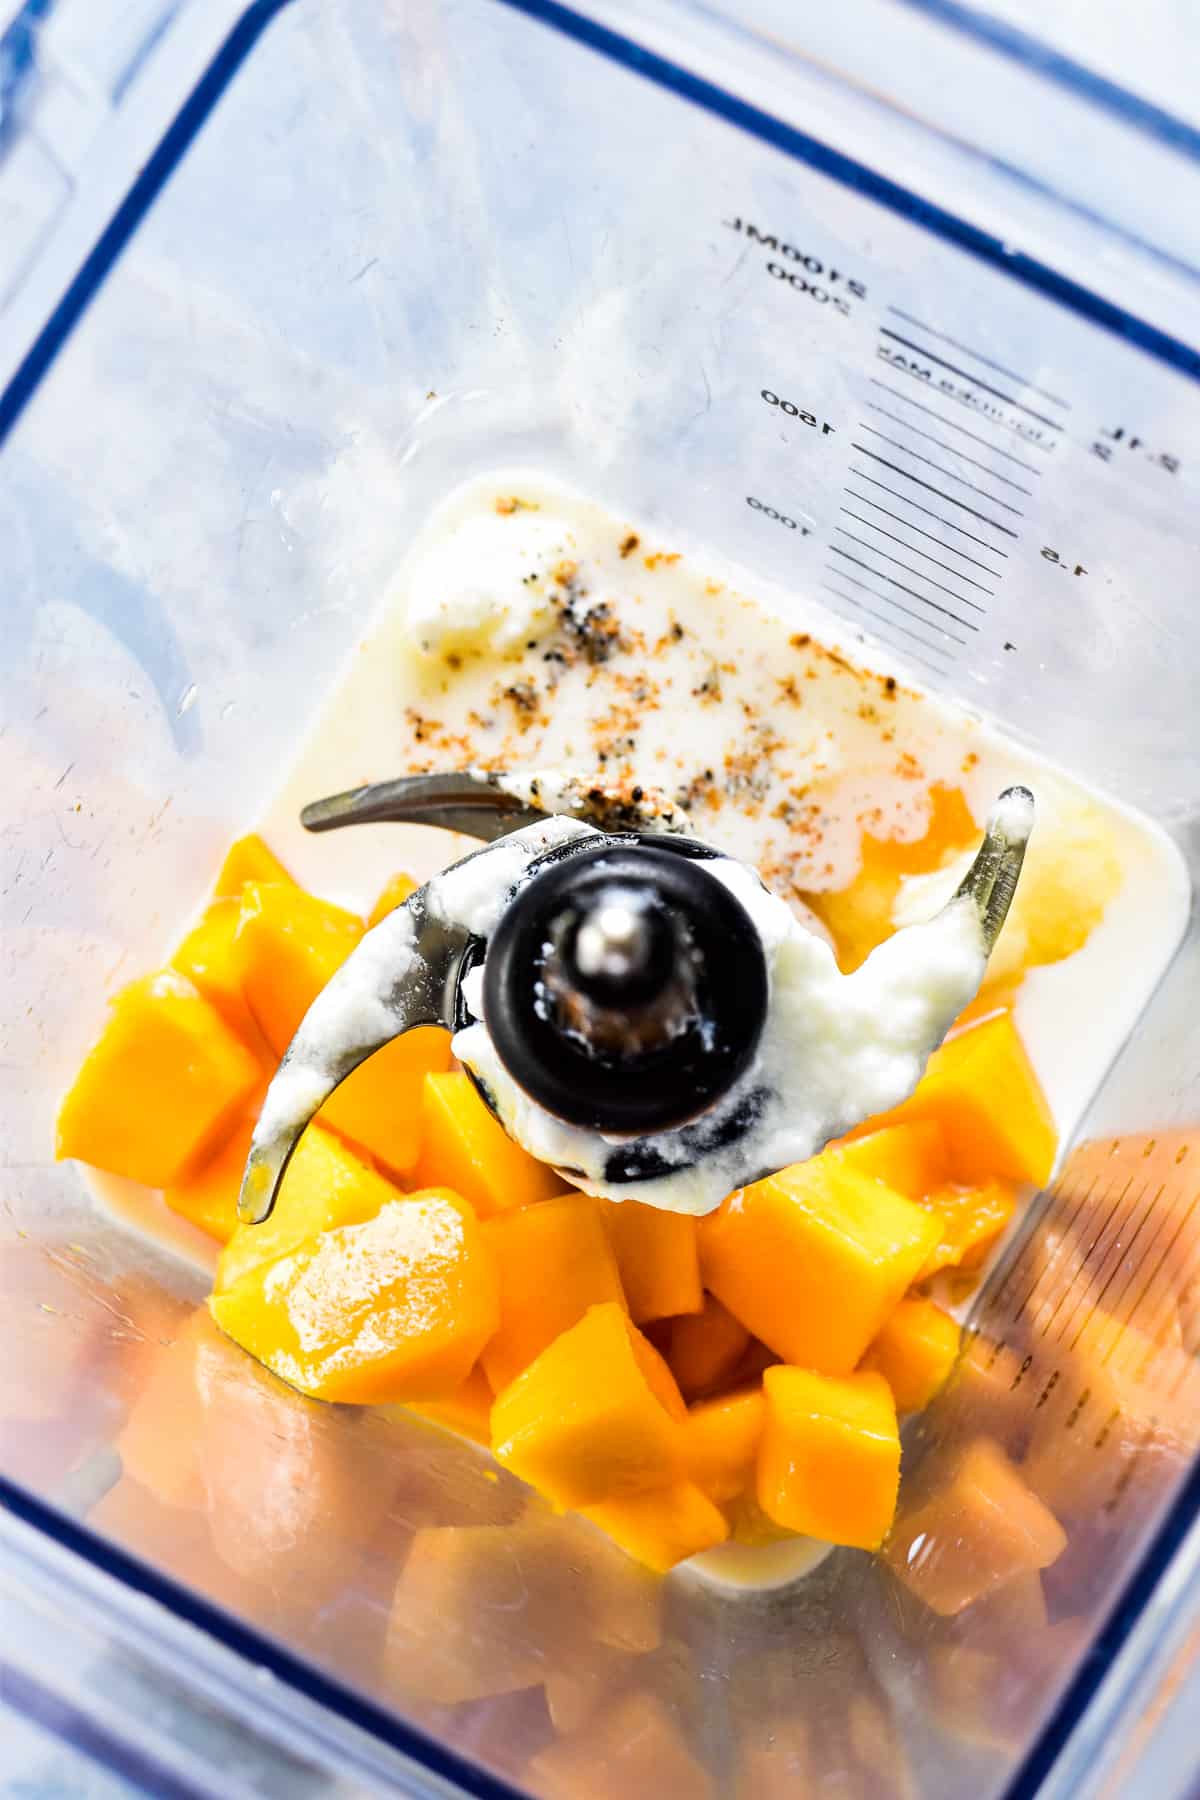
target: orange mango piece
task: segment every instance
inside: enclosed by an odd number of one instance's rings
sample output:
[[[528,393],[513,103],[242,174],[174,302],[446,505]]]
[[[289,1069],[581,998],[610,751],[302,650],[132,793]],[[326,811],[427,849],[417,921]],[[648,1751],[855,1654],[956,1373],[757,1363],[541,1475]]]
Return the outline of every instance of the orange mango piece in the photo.
[[[620,1202],[604,1201],[604,1218],[613,1246],[631,1317],[639,1324],[677,1315],[699,1313],[703,1303],[695,1220],[692,1216],[669,1212],[633,1200]]]
[[[326,1231],[273,1262],[256,1266],[209,1300],[212,1315],[222,1330],[283,1379],[316,1398],[358,1404],[437,1400],[462,1385],[499,1320],[498,1284],[492,1260],[471,1209],[449,1190],[432,1189],[391,1201],[366,1221]]]
[[[370,910],[367,920],[368,927],[373,927],[386,917],[415,892],[418,885],[411,877],[403,873],[398,873],[390,877]]]
[[[192,983],[173,969],[132,981],[115,997],[102,1035],[86,1057],[59,1111],[57,1157],[78,1159],[151,1187],[172,1187],[196,1171],[227,1136],[262,1080],[259,1062]]]
[[[701,1312],[672,1319],[666,1353],[668,1362],[683,1394],[689,1400],[712,1392],[728,1382],[750,1346],[750,1335],[742,1324],[714,1295],[705,1293]]]
[[[950,1617],[1017,1575],[1049,1567],[1063,1551],[1067,1540],[1059,1522],[1035,1494],[995,1442],[978,1437],[956,1451],[945,1450],[935,1467],[922,1470],[925,1497],[901,1513],[884,1555],[899,1580],[936,1613]]]
[[[640,1494],[628,1495],[583,1509],[585,1515],[641,1565],[662,1574],[689,1557],[724,1542],[730,1533],[724,1516],[697,1484],[683,1479],[669,1486]]]
[[[282,1258],[323,1232],[372,1219],[385,1205],[400,1198],[399,1191],[349,1146],[315,1123],[304,1132],[285,1173],[271,1217],[257,1225],[237,1224],[218,1264],[214,1285],[217,1294],[229,1289],[254,1269]],[[241,1173],[239,1168],[231,1197],[235,1207]]]
[[[766,1417],[766,1399],[761,1386],[695,1404],[689,1408],[684,1429],[684,1461],[689,1477],[714,1501],[722,1504],[737,1498],[752,1482]]]
[[[185,936],[171,957],[171,966],[187,977],[212,1004],[236,1033],[260,1058],[266,1067],[273,1067],[274,1059],[264,1040],[242,991],[240,959],[235,940],[241,909],[240,898],[222,897],[210,902],[199,921]]]
[[[477,1365],[462,1384],[440,1401],[410,1403],[410,1409],[424,1418],[483,1446],[490,1446],[490,1416],[494,1398],[492,1389],[482,1368]]]
[[[492,1389],[498,1394],[564,1331],[579,1321],[590,1306],[610,1301],[624,1304],[620,1278],[598,1201],[581,1194],[568,1194],[498,1215],[484,1224],[482,1232],[494,1258],[500,1282],[500,1325],[482,1354],[482,1365]]]
[[[321,1109],[318,1118],[362,1147],[389,1169],[403,1176],[412,1170],[420,1152],[423,1084],[428,1075],[446,1072],[451,1058],[450,1034],[438,1026],[413,1029],[383,1046],[348,1076]],[[414,1185],[438,1185],[432,1181],[414,1181]]]
[[[363,923],[353,914],[311,895],[292,883],[277,884],[248,881],[243,888],[234,943],[242,991],[259,1028],[276,1057],[281,1059],[310,1005],[363,936]]]
[[[917,1279],[925,1280],[942,1268],[959,1267],[969,1270],[977,1269],[1010,1221],[1016,1206],[1016,1195],[1010,1183],[996,1180],[974,1187],[946,1184],[933,1191],[929,1203],[942,1221],[941,1239],[930,1254]]]
[[[790,1363],[832,1374],[850,1374],[941,1236],[937,1217],[874,1179],[841,1166],[836,1157],[823,1155],[735,1192],[717,1211],[698,1221],[704,1282],[749,1330]]]
[[[226,1244],[238,1228],[237,1200],[254,1127],[254,1119],[246,1119],[238,1126],[222,1148],[188,1179],[164,1189],[163,1198],[169,1208],[221,1243]]]
[[[868,1349],[860,1367],[880,1373],[888,1383],[900,1414],[922,1410],[947,1381],[957,1357],[961,1333],[957,1321],[931,1300],[910,1297],[900,1302]]]
[[[213,898],[240,898],[244,884],[249,881],[266,884],[295,885],[293,877],[258,834],[252,833],[235,840],[227,853],[214,885]]]
[[[202,1462],[204,1411],[196,1380],[197,1356],[217,1335],[203,1307],[192,1313],[169,1343],[156,1347],[153,1357],[148,1357],[145,1383],[116,1442],[124,1475],[135,1482],[163,1506],[182,1509],[203,1505],[205,1492]]]
[[[713,1800],[716,1791],[711,1777],[688,1749],[676,1720],[662,1699],[647,1690],[634,1688],[620,1696],[588,1719],[582,1728],[563,1737],[534,1757],[528,1765],[527,1778],[532,1788],[544,1800],[611,1800],[614,1795],[630,1800]]]
[[[935,1119],[942,1127],[952,1179],[975,1186],[995,1178],[1029,1182],[1040,1187],[1048,1181],[1056,1156],[1057,1132],[1050,1109],[1010,1013],[998,1013],[947,1040],[930,1058],[923,1078],[909,1100],[869,1124],[871,1129],[923,1119]]]
[[[667,1485],[681,1473],[681,1423],[686,1411],[667,1367],[615,1301],[592,1307],[578,1323],[560,1335],[497,1397],[492,1414],[492,1445],[497,1459],[560,1508],[577,1508]]]
[[[833,1543],[873,1550],[879,1547],[892,1524],[899,1484],[900,1445],[892,1394],[882,1376],[868,1372],[833,1379],[810,1370],[779,1365],[764,1372],[766,1415],[757,1464],[757,1499],[767,1516],[787,1529]]]
[[[841,1166],[883,1182],[906,1198],[916,1201],[925,1200],[945,1183],[947,1176],[946,1150],[940,1126],[935,1120],[922,1120],[868,1131],[864,1136],[843,1139],[831,1144],[823,1154],[836,1159]]]
[[[564,1179],[513,1142],[485,1105],[465,1073],[431,1073],[425,1077],[421,1099],[421,1148],[412,1179],[423,1184],[445,1182],[469,1201],[481,1219],[563,1193]]]

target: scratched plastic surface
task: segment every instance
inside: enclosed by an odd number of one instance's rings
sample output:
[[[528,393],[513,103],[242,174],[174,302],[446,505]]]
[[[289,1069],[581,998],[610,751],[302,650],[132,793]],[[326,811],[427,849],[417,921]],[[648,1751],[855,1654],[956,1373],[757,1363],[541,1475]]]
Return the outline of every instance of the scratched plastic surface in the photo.
[[[484,1769],[532,1792],[557,1793],[538,1758],[561,1733],[577,1733],[570,1794],[602,1793],[611,1741],[585,1715],[631,1694],[680,1762],[673,1793],[1000,1796],[1045,1773],[1113,1646],[1112,1615],[1190,1516],[1200,1301],[1200,937],[1195,929],[1099,1094],[1072,1158],[978,1306],[960,1377],[907,1443],[916,1495],[984,1435],[1067,1536],[1044,1576],[941,1612],[917,1601],[888,1565],[840,1553],[794,1593],[734,1601],[676,1582],[654,1592],[573,1523],[525,1513],[515,1484],[431,1429],[318,1408],[260,1377],[190,1318],[201,1279],[89,1209],[73,1173],[48,1164],[54,1104],[116,984],[157,949],[202,890],[222,846],[255,808],[430,503],[471,470],[525,457],[766,575],[818,591],[848,624],[1167,825],[1200,869],[1200,738],[1195,723],[1198,425],[1195,356],[1180,340],[1198,296],[1185,242],[1136,245],[1076,199],[1069,204],[807,62],[697,16],[682,48],[665,7],[625,8],[626,28],[812,140],[774,127],[650,61],[636,71],[492,0],[368,8],[311,0],[271,23],[3,445],[0,467],[5,712],[3,1182],[0,1240],[0,1463],[13,1492],[46,1500],[257,1632],[343,1685],[324,1696],[334,1734],[350,1691],[379,1709],[363,1719],[469,1790]],[[437,1573],[408,1556],[414,1533],[458,1527],[455,1567]],[[1095,156],[1114,155],[1133,127],[1096,117]],[[155,1393],[156,1431],[127,1434],[133,1400]],[[1184,195],[1197,175],[1188,153],[1158,145]],[[648,1793],[656,1771],[629,1767],[621,1784]],[[933,1554],[915,1527],[896,1554]]]

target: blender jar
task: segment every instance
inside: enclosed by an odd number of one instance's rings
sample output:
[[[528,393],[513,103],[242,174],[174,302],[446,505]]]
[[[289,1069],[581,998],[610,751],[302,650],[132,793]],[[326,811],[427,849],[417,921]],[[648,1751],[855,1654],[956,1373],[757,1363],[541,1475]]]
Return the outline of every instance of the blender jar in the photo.
[[[1194,706],[1197,423],[1197,134],[1186,122],[1006,33],[976,32],[932,9],[851,4],[818,23],[762,4],[735,23],[705,8],[632,1],[597,18],[545,0],[296,1],[144,9],[130,56],[87,86],[88,44],[28,5],[0,188],[24,234],[6,265],[0,471],[5,716],[3,1178],[0,1246],[0,1441],[6,1577],[32,1592],[22,1703],[122,1765],[158,1731],[151,1775],[185,1754],[161,1715],[202,1718],[203,1741],[246,1773],[250,1739],[276,1746],[296,1784],[332,1770],[416,1792],[522,1792],[555,1727],[628,1657],[673,1755],[668,1792],[741,1792],[805,1772],[813,1791],[943,1795],[1097,1791],[1132,1713],[1186,1666],[1200,1481],[1186,1436],[1162,1432],[1184,1365],[1154,1356],[1164,1257],[1200,1212],[1196,926],[1093,1101],[1076,1151],[977,1301],[960,1378],[905,1440],[917,1477],[991,1430],[1058,1492],[1069,1543],[1039,1601],[947,1631],[909,1604],[880,1563],[840,1551],[794,1589],[749,1596],[646,1578],[576,1521],[534,1514],[483,1454],[420,1423],[323,1409],[268,1381],[191,1316],[203,1276],[89,1202],[74,1171],[52,1163],[54,1109],[117,986],[164,951],[231,839],[264,803],[339,663],[361,638],[423,516],[460,479],[498,464],[529,464],[782,586],[817,593],[845,625],[1025,742],[1158,820],[1200,868],[1200,740]],[[937,531],[945,440],[987,474],[954,523],[979,544],[979,593],[953,626],[944,593],[873,551],[857,563],[834,528],[867,499]],[[1103,1401],[1071,1357],[1101,1304],[1111,1324]],[[458,1527],[455,1566],[400,1571],[413,1532]],[[129,1442],[131,1399],[159,1395],[154,1441]],[[598,1740],[577,1791],[602,1793],[615,1745]],[[56,1651],[69,1621],[85,1649]],[[796,1727],[780,1748],[771,1709]]]

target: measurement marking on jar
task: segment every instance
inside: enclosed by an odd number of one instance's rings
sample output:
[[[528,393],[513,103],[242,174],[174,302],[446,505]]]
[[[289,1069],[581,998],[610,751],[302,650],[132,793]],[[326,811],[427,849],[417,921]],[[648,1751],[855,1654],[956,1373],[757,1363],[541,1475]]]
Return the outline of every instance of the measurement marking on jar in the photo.
[[[950,335],[928,325],[894,305],[888,305],[885,310],[909,324],[965,353],[996,372],[1017,382],[1023,387],[1065,410],[1070,411],[1070,403],[1044,389],[1024,376],[1002,365]]]
[[[949,670],[952,655],[897,621],[887,617],[866,606],[852,595],[846,594],[832,584],[827,582],[821,584],[823,590],[849,605],[888,631],[897,632],[921,646],[932,655],[946,659],[940,666],[919,655],[907,646],[890,645],[905,656],[918,663],[935,675],[945,675]],[[878,597],[886,601],[886,595]],[[886,644],[888,639],[882,638]]]
[[[979,511],[965,502],[906,470],[856,441],[851,444],[854,450],[869,457],[873,461],[887,468],[895,474],[919,486],[960,509],[987,525],[1016,540],[1020,536],[1015,530]]]
[[[1061,558],[1058,551],[1048,547],[1042,547],[1041,556],[1050,563],[1077,577],[1086,575],[1089,571],[1080,564],[1071,565],[1068,561]]]
[[[955,431],[988,449],[993,455],[1003,458],[1038,478],[1045,472],[951,419],[926,404],[872,376],[868,378],[871,385],[934,419],[946,428]],[[947,393],[946,398],[954,398]]]
[[[836,525],[834,531],[919,579],[926,581],[932,586],[979,612],[986,612],[985,608],[965,595],[895,557],[892,553],[850,531],[845,526]]]
[[[982,380],[970,372],[931,351],[926,347],[886,327],[880,327],[880,334],[937,364],[986,393],[1022,412],[1048,428],[1060,432],[1064,429],[1063,424],[1037,411],[1023,402]]]
[[[820,423],[821,435],[833,435],[836,429],[831,423],[819,420],[814,414],[801,408],[790,399],[782,398],[773,391],[765,388],[760,391],[760,397],[770,406],[777,408],[788,417],[797,418],[801,423],[814,428]]]
[[[1132,1236],[1126,1245],[1116,1244],[1121,1253],[1091,1305],[1089,1312],[1077,1329],[1068,1347],[1072,1350],[1076,1347],[1083,1332],[1092,1318],[1099,1312],[1108,1293],[1152,1214],[1158,1195],[1145,1208]],[[1144,1193],[1139,1198],[1138,1204],[1146,1197]],[[1068,1327],[1064,1326],[1060,1341]]]
[[[1030,498],[1034,497],[1033,491],[991,468],[985,463],[930,433],[916,426],[902,417],[873,402],[866,402],[868,409],[876,412],[909,433],[929,442],[988,474],[995,480]]]
[[[901,441],[887,435],[863,421],[859,421],[860,428],[884,442],[928,466],[945,477],[959,482],[964,486],[986,498],[993,504],[1019,517],[1025,517],[1021,510],[988,490],[944,467],[923,454],[912,449]]]
[[[1099,1270],[1103,1268],[1107,1257],[1115,1239],[1104,1242],[1115,1221],[1118,1235],[1126,1216],[1121,1210],[1135,1178],[1131,1175],[1113,1201],[1103,1223],[1087,1248],[1084,1261],[1089,1274],[1082,1288],[1075,1293],[1073,1304],[1059,1326],[1056,1342],[1061,1343],[1077,1317],[1081,1308],[1086,1302]],[[1134,1208],[1139,1203],[1135,1199]]]
[[[879,488],[901,502],[934,519],[947,528],[957,532],[994,554],[1007,559],[1009,553],[980,538],[975,534],[873,477],[866,472],[852,466],[849,473],[855,477]]]
[[[1045,442],[1029,428],[1016,421],[1001,417],[995,408],[981,402],[941,381],[935,384],[932,372],[914,368],[906,358],[890,351],[886,346],[876,346],[876,357],[895,372],[906,375],[927,390],[962,406],[981,422],[991,424],[1008,431],[1029,447],[1038,449],[1047,454],[1052,454],[1057,446],[1056,441]]]
[[[1130,1319],[1136,1317],[1150,1287],[1166,1266],[1178,1240],[1190,1222],[1200,1200],[1199,1189],[1180,1219],[1173,1234],[1162,1252],[1156,1265],[1131,1310]],[[1194,1269],[1190,1267],[1185,1269],[1181,1288],[1186,1289]],[[1193,1252],[1192,1264],[1196,1264],[1196,1252]],[[1111,1349],[1103,1360],[1107,1362]]]
[[[859,567],[876,578],[882,580],[906,593],[918,602],[974,632],[978,632],[979,626],[973,621],[964,618],[924,595],[836,545],[829,545],[832,552]],[[955,635],[947,632],[948,637]],[[963,643],[967,640],[956,640]]]
[[[937,544],[942,548],[999,579],[1004,571],[999,571],[956,546],[945,541],[916,524],[910,519],[892,511],[870,497],[859,493],[846,485],[842,491],[849,496],[898,523],[903,523],[907,529]],[[995,555],[1006,556],[1004,551],[994,550]],[[903,502],[912,506],[913,502]]]
[[[774,508],[755,497],[747,495],[745,500],[748,506],[760,512],[766,517],[792,530],[798,531],[802,537],[810,536],[811,528]]]
[[[851,509],[842,506],[837,509],[864,527],[899,544],[914,554],[919,556],[989,596],[994,597],[996,590],[987,587],[953,567],[932,556],[918,546],[912,544],[906,539],[877,525]],[[842,490],[848,494],[853,491],[846,488]],[[909,529],[918,530],[914,525]],[[930,541],[941,542],[937,538]],[[888,513],[886,516],[896,517]],[[908,522],[902,520],[896,522]]]

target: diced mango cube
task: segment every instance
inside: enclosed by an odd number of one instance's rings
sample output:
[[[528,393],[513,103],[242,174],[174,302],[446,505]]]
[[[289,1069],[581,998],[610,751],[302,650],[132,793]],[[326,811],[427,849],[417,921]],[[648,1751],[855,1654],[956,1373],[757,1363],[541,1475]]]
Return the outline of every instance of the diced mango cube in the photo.
[[[375,1216],[385,1205],[400,1198],[399,1191],[347,1145],[315,1123],[304,1132],[285,1173],[270,1217],[258,1225],[236,1224],[236,1201],[242,1170],[238,1169],[232,1196],[236,1229],[218,1263],[214,1286],[218,1294],[230,1288],[255,1268],[283,1257],[321,1233],[346,1225],[361,1223]]]
[[[274,1060],[242,992],[240,956],[234,941],[241,912],[240,898],[224,897],[210,901],[198,923],[188,932],[171,957],[171,966],[190,979],[223,1016],[231,1027],[268,1067],[273,1067]]]
[[[961,1331],[956,1320],[930,1299],[908,1298],[900,1302],[866,1352],[860,1367],[880,1373],[890,1386],[898,1412],[907,1413],[923,1409],[946,1382],[957,1358]]]
[[[373,927],[386,917],[414,893],[418,885],[408,874],[398,873],[390,877],[374,903],[368,915],[367,921],[368,927]]]
[[[214,1319],[226,1333],[286,1381],[317,1398],[360,1404],[439,1399],[464,1382],[498,1320],[498,1281],[472,1210],[450,1191],[433,1189],[391,1201],[367,1221],[327,1231],[272,1262],[254,1267],[209,1302]]]
[[[243,886],[249,881],[266,884],[295,885],[291,874],[257,833],[250,833],[236,840],[227,853],[213,888],[214,898],[240,898]]]
[[[605,1201],[603,1214],[615,1253],[631,1317],[639,1324],[677,1315],[699,1313],[703,1302],[695,1221],[692,1216],[667,1211],[632,1200],[619,1202]]]
[[[666,1354],[668,1362],[683,1393],[689,1400],[712,1392],[729,1381],[749,1346],[750,1335],[742,1324],[714,1295],[705,1293],[700,1313],[678,1317],[672,1321]]]
[[[1053,1167],[1057,1146],[1057,1132],[1050,1109],[1010,1013],[995,1014],[950,1039],[932,1054],[916,1091],[895,1110],[871,1122],[872,1129],[923,1119],[935,1119],[943,1130],[952,1179],[967,1184],[980,1184],[996,1177],[1044,1186]]]
[[[173,1186],[190,1176],[227,1136],[262,1080],[260,1063],[190,981],[172,969],[131,982],[114,1000],[104,1030],[84,1061],[59,1111],[57,1157],[75,1158],[152,1187]]]
[[[422,1122],[421,1098],[424,1081],[429,1074],[441,1075],[448,1067],[451,1056],[451,1034],[438,1026],[412,1029],[380,1048],[346,1078],[321,1109],[318,1118],[371,1153],[390,1170],[403,1176],[413,1169],[420,1149]],[[437,1185],[429,1180],[417,1182],[413,1185]]]
[[[251,881],[243,887],[234,948],[244,996],[261,1031],[277,1058],[281,1059],[310,1005],[363,936],[363,922],[347,911],[309,894],[294,884],[267,884]]]
[[[934,1612],[951,1617],[1019,1573],[1047,1568],[1062,1552],[1067,1542],[1062,1528],[993,1440],[978,1437],[959,1449],[941,1451],[936,1466],[921,1471],[926,1497],[901,1513],[887,1548],[886,1559],[899,1579]]]
[[[254,1127],[253,1119],[245,1119],[234,1131],[223,1147],[189,1178],[164,1189],[163,1198],[169,1208],[221,1243],[226,1244],[238,1228],[237,1201]]]
[[[611,1800],[614,1795],[630,1800],[711,1800],[716,1790],[711,1777],[687,1747],[679,1726],[662,1699],[648,1691],[634,1688],[588,1719],[581,1729],[562,1738],[532,1758],[526,1775],[533,1789],[546,1800]]]
[[[891,1391],[881,1376],[868,1372],[833,1378],[809,1370],[781,1365],[765,1371],[766,1418],[758,1456],[757,1499],[768,1516],[787,1529],[833,1543],[875,1550],[886,1536],[894,1516],[900,1473],[900,1443]]]
[[[895,1191],[914,1201],[925,1200],[947,1180],[946,1150],[941,1130],[936,1121],[923,1119],[870,1131],[863,1136],[841,1140],[827,1147],[825,1155],[836,1158],[843,1167],[884,1182]]]
[[[941,1238],[924,1265],[918,1279],[925,1280],[942,1268],[959,1267],[969,1270],[977,1269],[1008,1224],[1016,1207],[1015,1191],[1009,1183],[997,1180],[970,1187],[946,1183],[930,1194],[929,1204],[942,1220]]]
[[[567,1194],[497,1215],[482,1227],[495,1261],[500,1281],[500,1325],[482,1355],[482,1365],[493,1390],[498,1394],[558,1336],[581,1319],[590,1306],[609,1301],[624,1303],[616,1261],[603,1222],[600,1203],[583,1194]]]
[[[465,1073],[459,1072],[428,1074],[424,1080],[421,1103],[421,1147],[413,1179],[424,1184],[444,1181],[471,1203],[481,1218],[563,1193],[563,1179],[516,1144],[489,1111]]]
[[[440,1401],[410,1403],[410,1409],[424,1418],[481,1445],[490,1446],[490,1416],[494,1398],[493,1391],[481,1366],[477,1365],[461,1385]]]
[[[614,1499],[582,1510],[586,1516],[639,1563],[662,1574],[687,1558],[724,1542],[728,1535],[726,1519],[698,1485],[686,1479],[662,1488]]]
[[[561,1508],[581,1507],[670,1484],[681,1471],[681,1422],[685,1409],[676,1389],[676,1410],[668,1410],[669,1391],[661,1383],[665,1366],[616,1302],[593,1306],[577,1324],[562,1334],[498,1396],[492,1414],[492,1448],[499,1461]]]
[[[734,1499],[752,1483],[766,1416],[766,1399],[761,1386],[695,1404],[689,1408],[684,1428],[684,1459],[689,1477],[714,1501],[722,1504]]]
[[[756,1335],[790,1363],[832,1374],[850,1374],[940,1238],[940,1220],[876,1180],[841,1166],[835,1156],[822,1155],[738,1191],[698,1225],[705,1285]]]

